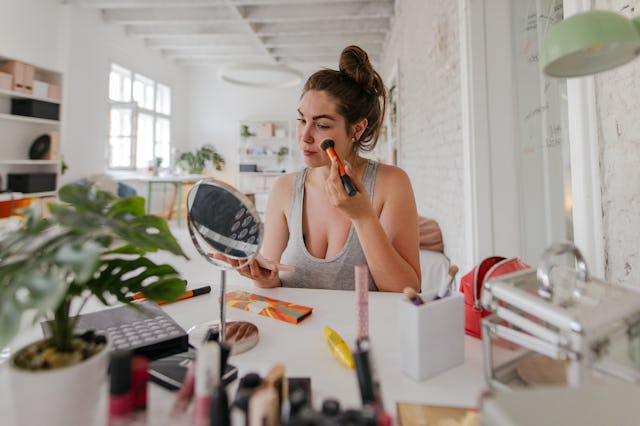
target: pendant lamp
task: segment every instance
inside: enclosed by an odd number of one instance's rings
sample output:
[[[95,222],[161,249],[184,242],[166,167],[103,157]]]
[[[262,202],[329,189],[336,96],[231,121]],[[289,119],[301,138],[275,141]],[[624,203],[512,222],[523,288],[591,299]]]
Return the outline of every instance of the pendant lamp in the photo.
[[[223,81],[236,85],[253,88],[270,88],[272,89],[296,86],[301,83],[303,74],[302,72],[294,68],[281,64],[249,63],[236,63],[221,67],[218,69],[218,78]]]
[[[541,56],[541,63],[544,74],[553,77],[567,78],[589,75],[614,68],[630,61],[640,54],[640,18],[629,19],[621,15],[610,11],[593,10],[574,15],[560,22],[553,26],[543,41]]]

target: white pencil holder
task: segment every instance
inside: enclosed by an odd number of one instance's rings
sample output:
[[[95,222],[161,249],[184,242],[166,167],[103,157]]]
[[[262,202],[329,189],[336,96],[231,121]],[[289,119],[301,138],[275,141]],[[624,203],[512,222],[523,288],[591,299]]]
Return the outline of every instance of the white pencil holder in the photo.
[[[419,381],[427,379],[464,362],[464,312],[463,295],[456,292],[442,299],[432,300],[435,296],[435,290],[421,295],[426,302],[421,305],[415,305],[406,298],[402,298],[399,302],[400,345],[401,351],[401,368],[405,375],[415,380]]]

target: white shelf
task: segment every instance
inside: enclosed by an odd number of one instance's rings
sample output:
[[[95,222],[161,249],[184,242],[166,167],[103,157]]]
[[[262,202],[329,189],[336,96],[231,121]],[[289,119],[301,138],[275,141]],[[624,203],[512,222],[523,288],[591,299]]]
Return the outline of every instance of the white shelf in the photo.
[[[0,201],[20,200],[27,198],[36,198],[53,196],[57,196],[57,191],[49,191],[45,192],[36,192],[32,193],[14,192],[0,192]]]
[[[36,124],[40,124],[59,125],[61,121],[57,120],[46,119],[10,114],[0,113],[0,119],[5,120],[17,121],[22,122]]]
[[[0,165],[35,165],[33,166],[42,165],[58,165],[60,162],[60,160],[29,160],[26,159],[22,160],[0,160]]]
[[[274,176],[279,176],[285,174],[285,172],[278,171],[275,171],[271,172],[238,172],[242,175],[253,176],[257,177]]]
[[[293,154],[293,141],[292,137],[294,127],[291,121],[285,120],[257,120],[240,122],[240,129],[244,126],[255,135],[249,136],[240,135],[238,148],[239,164],[255,164],[259,171],[238,171],[239,180],[238,186],[247,192],[258,193],[268,193],[278,177],[295,168]],[[283,155],[277,154],[280,150],[286,148],[287,153]],[[260,133],[266,129],[266,133]]]
[[[57,191],[49,191],[45,192],[41,192],[27,193],[23,193],[24,198],[29,198],[44,197],[55,196],[57,195]]]
[[[274,144],[278,142],[288,145],[291,139],[287,136],[281,137],[277,136],[269,137],[249,136],[245,136],[240,138],[242,138],[242,142],[246,144],[253,143],[265,143]]]
[[[259,159],[272,159],[280,157],[276,154],[242,154],[240,155],[244,158]]]
[[[47,102],[57,104],[62,103],[58,100],[53,99],[44,97],[35,96],[28,94],[12,91],[0,89],[0,97],[10,98],[14,98],[29,99]]]
[[[0,130],[2,149],[0,156],[0,178],[2,183],[0,190],[7,190],[8,174],[50,173],[55,175],[56,181],[56,190],[21,194],[25,198],[35,198],[55,196],[60,183],[61,161],[59,155],[62,143],[62,137],[60,133],[62,126],[60,119],[48,119],[14,114],[10,114],[13,99],[30,100],[49,103],[53,109],[59,109],[62,103],[60,100],[48,98],[44,92],[38,92],[40,96],[22,93],[12,90],[0,89]],[[35,160],[29,159],[27,154],[30,150],[36,136],[46,133],[53,134],[52,147],[55,160]],[[61,72],[26,63],[26,67],[33,67],[33,75],[34,81],[39,81],[62,88],[63,76]],[[22,62],[19,58],[0,56],[0,63],[15,60]]]

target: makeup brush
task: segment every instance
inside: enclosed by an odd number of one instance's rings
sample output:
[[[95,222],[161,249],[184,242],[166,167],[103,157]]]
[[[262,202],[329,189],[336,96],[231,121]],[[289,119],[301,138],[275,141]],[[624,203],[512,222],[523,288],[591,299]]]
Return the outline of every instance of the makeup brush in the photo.
[[[346,173],[343,164],[337,154],[334,148],[335,142],[330,139],[326,139],[322,141],[320,146],[329,156],[332,160],[335,158],[337,162],[339,169],[339,174],[346,192],[350,196],[354,196],[357,191],[350,178]]]
[[[415,305],[422,305],[425,301],[420,297],[415,289],[411,287],[405,287],[403,291],[404,296]]]
[[[451,265],[449,269],[447,278],[442,284],[439,289],[437,294],[436,299],[439,299],[447,296],[453,289],[454,282],[455,276],[459,269],[457,265]]]

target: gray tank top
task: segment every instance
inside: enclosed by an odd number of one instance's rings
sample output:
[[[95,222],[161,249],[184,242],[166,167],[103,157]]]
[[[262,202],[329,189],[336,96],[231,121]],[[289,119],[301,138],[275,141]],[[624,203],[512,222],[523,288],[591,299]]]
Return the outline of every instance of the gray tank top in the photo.
[[[281,257],[281,263],[295,266],[295,272],[280,272],[280,279],[284,287],[350,290],[355,289],[354,274],[354,266],[358,264],[366,264],[366,259],[353,225],[351,225],[345,245],[335,257],[326,259],[316,258],[309,253],[304,241],[302,231],[302,216],[304,193],[304,185],[308,171],[308,167],[296,174],[294,190],[288,223],[289,237],[288,244]],[[378,163],[372,160],[368,160],[362,182],[372,201]],[[370,276],[369,290],[376,291],[377,287]]]

